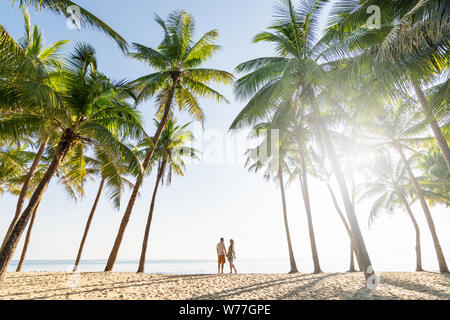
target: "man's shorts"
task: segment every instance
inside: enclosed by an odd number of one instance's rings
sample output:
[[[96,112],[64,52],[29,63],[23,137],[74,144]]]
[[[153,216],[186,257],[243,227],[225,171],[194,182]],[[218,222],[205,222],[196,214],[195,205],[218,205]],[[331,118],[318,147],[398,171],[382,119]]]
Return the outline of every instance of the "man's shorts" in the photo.
[[[225,263],[225,255],[219,255],[218,258],[218,263],[221,264]]]

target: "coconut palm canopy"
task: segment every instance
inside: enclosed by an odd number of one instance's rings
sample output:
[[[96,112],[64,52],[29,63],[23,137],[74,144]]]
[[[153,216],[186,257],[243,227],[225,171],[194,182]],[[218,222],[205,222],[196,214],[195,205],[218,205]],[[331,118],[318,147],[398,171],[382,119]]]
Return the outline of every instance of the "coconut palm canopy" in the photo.
[[[226,229],[235,232],[243,251],[267,258],[270,252],[285,261],[286,273],[336,271],[327,261],[337,256],[354,271],[362,271],[369,284],[380,256],[399,264],[394,246],[384,247],[389,238],[416,260],[416,271],[427,269],[447,272],[450,238],[443,225],[449,222],[450,183],[449,30],[449,6],[444,0],[364,0],[358,1],[304,0],[265,0],[255,5],[245,1],[222,11],[196,3],[183,4],[185,10],[170,2],[160,4],[98,1],[78,6],[77,1],[24,0],[0,2],[0,203],[8,203],[0,216],[0,281],[5,278],[7,269],[21,251],[18,271],[29,256],[38,257],[49,245],[33,222],[45,223],[48,230],[62,228],[68,236],[51,244],[62,247],[77,242],[73,271],[83,264],[87,251],[107,253],[104,271],[112,271],[121,255],[140,257],[137,272],[148,270],[148,258],[174,255],[172,241],[179,243],[180,260],[198,243],[198,253],[209,259],[209,241],[212,246]],[[208,164],[201,158],[219,154],[231,159],[232,132],[241,131],[244,140],[238,142],[240,165]],[[80,8],[81,30],[74,32],[64,23],[74,5]],[[51,207],[62,208],[49,221],[43,213]],[[381,13],[379,17],[368,13],[375,6]],[[68,228],[78,224],[84,226],[84,231]],[[109,236],[100,239],[99,226]],[[100,14],[108,4],[110,16]],[[265,245],[257,246],[262,233]],[[193,239],[182,240],[188,232]]]

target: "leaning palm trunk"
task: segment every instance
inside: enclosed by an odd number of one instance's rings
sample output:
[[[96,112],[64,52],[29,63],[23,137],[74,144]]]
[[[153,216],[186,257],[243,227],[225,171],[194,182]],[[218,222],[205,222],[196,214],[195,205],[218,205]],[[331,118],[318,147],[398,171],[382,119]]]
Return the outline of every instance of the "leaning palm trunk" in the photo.
[[[355,272],[356,270],[354,266],[354,253],[355,251],[352,239],[352,235],[351,230],[339,206],[337,202],[336,197],[329,183],[327,183],[327,187],[331,196],[332,200],[332,201],[339,216],[348,234],[350,242],[350,266],[348,271],[351,272]],[[361,271],[361,266],[358,261]]]
[[[419,84],[415,80],[411,80],[413,86],[420,103],[422,106],[427,121],[431,127],[440,149],[443,156],[446,162],[448,168],[450,171],[450,149],[445,138],[443,137],[442,132],[437,122],[430,113],[430,108],[427,100]]]
[[[350,263],[349,270],[346,272],[356,272],[357,270],[355,269],[354,260],[354,249],[353,244],[354,243],[350,242]]]
[[[299,174],[301,188],[305,209],[307,216],[309,235],[313,261],[314,265],[314,273],[318,273],[322,272],[319,261],[313,226],[312,216],[310,202],[307,177],[306,166],[303,151],[299,144],[299,157],[301,166],[300,175]]]
[[[406,209],[415,229],[416,237],[416,271],[423,271],[422,265],[421,252],[420,234],[420,230],[417,222],[406,199],[403,193],[402,195],[401,193],[400,198]]]
[[[40,203],[38,203],[32,215],[28,228],[25,239],[24,244],[19,262],[16,269],[16,272],[20,272],[24,263],[29,243],[31,236],[32,230],[37,212]]]
[[[440,244],[432,217],[422,191],[409,165],[409,163],[404,154],[401,146],[397,146],[397,150],[400,155],[409,177],[412,182],[418,198],[421,205],[427,221],[432,237],[438,261],[439,265],[440,272],[449,272],[443,252]]]
[[[75,263],[74,264],[73,272],[76,272],[78,268],[80,262],[83,249],[85,244],[92,220],[96,210],[100,197],[104,186],[105,180],[106,179],[102,178],[96,197],[89,216],[87,221],[82,239],[80,245],[76,259]]]
[[[163,161],[159,169],[152,197],[151,204],[148,217],[143,240],[141,252],[139,266],[137,272],[139,273],[143,273],[145,268],[145,264],[147,248],[150,229],[153,215],[156,196],[160,182],[164,172],[166,163],[167,162]]]
[[[135,184],[128,204],[120,225],[119,230],[117,235],[112,249],[108,259],[107,264],[104,271],[112,271],[119,251],[122,240],[134,206],[139,190],[143,180],[143,174],[140,174],[137,179]],[[148,167],[156,146],[169,118],[171,106],[175,91],[178,81],[175,81],[171,88],[169,92],[167,101],[164,108],[164,113],[161,121],[152,140],[152,145],[149,149],[147,153],[142,166],[143,168],[143,173]]]
[[[3,247],[0,252],[0,280],[4,280],[7,270],[20,238],[23,233],[30,218],[36,207],[41,200],[45,191],[53,176],[56,172],[60,164],[72,146],[73,137],[71,136],[73,132],[67,132],[61,139],[57,148],[56,154],[43,177],[36,188],[27,206],[21,215],[13,229],[10,236]]]
[[[296,273],[298,272],[293,252],[290,235],[287,216],[287,212],[285,195],[283,177],[281,164],[279,164],[278,172],[278,176],[280,187],[281,197],[282,201],[283,213],[284,222],[287,240],[290,262],[290,266],[291,268],[289,273]]]
[[[350,264],[348,272],[356,272],[354,265],[354,255],[355,251],[353,242],[351,240],[350,243]],[[356,208],[355,199],[356,193],[355,195],[354,178],[352,173],[351,177],[352,185],[352,202],[353,208]],[[362,268],[361,270],[363,270]]]
[[[46,136],[42,142],[38,151],[27,174],[25,181],[21,189],[17,202],[15,214],[11,223],[4,238],[1,248],[3,247],[10,235],[14,227],[18,220],[23,207],[24,202],[28,191],[31,180],[38,166],[47,145],[49,140],[49,136]]]
[[[365,244],[357,219],[352,202],[350,198],[346,182],[341,169],[334,147],[331,142],[330,136],[324,126],[321,119],[318,119],[319,131],[323,140],[331,163],[334,171],[343,200],[344,205],[349,223],[351,231],[353,243],[358,261],[364,273],[366,280],[368,280],[370,276],[374,274],[374,271]],[[313,109],[317,110],[319,109],[315,108]]]

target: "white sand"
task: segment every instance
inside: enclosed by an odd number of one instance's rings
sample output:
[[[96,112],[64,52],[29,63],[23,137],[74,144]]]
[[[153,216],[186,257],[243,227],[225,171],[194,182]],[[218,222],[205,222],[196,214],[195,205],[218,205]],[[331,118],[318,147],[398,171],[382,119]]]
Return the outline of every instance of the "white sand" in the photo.
[[[5,281],[0,284],[0,299],[160,299],[318,299],[450,299],[450,275],[431,272],[389,272],[381,273],[381,282],[376,289],[370,290],[366,288],[362,273],[325,273],[316,275],[308,274],[272,274],[204,275],[177,275],[118,273],[83,273],[73,274],[61,272],[23,272],[21,273],[8,273]]]

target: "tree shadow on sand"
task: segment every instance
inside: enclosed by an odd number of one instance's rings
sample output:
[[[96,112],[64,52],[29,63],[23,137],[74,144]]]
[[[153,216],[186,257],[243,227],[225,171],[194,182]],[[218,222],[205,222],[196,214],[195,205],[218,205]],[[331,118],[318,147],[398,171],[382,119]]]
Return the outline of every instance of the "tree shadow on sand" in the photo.
[[[317,284],[322,281],[326,278],[331,276],[335,276],[337,274],[326,274],[322,276],[321,277],[309,282],[305,285],[297,286],[292,290],[289,292],[283,295],[277,297],[276,299],[284,300],[287,299],[298,299],[301,293],[313,287]],[[315,296],[313,293],[308,299],[326,299],[326,297]]]
[[[450,294],[445,291],[430,287],[420,283],[392,279],[381,275],[380,284],[380,292],[376,289],[369,289],[365,286],[354,292],[342,292],[341,297],[348,300],[362,300],[360,299],[369,300],[404,300],[406,295],[413,299],[425,299],[417,295],[417,293],[422,294],[426,294],[435,296],[435,299],[450,299]],[[450,274],[439,274],[445,277],[440,285],[446,286],[450,286]],[[382,285],[389,285],[400,289],[399,292],[383,289]]]
[[[383,283],[411,291],[417,292],[424,293],[436,296],[437,299],[443,299],[450,300],[450,293],[436,289],[420,283],[414,282],[408,282],[397,280],[387,279],[383,279]],[[441,274],[448,280],[441,283],[444,286],[450,287],[450,274]]]
[[[321,277],[317,279],[310,282],[303,287],[311,286],[327,277],[334,275],[332,274],[316,275],[314,276],[306,274],[299,274],[286,278],[274,280],[266,281],[259,283],[221,291],[215,293],[197,296],[187,300],[197,300],[220,299],[225,299],[234,296],[269,288],[273,287],[277,287],[283,284],[288,283],[292,286],[292,283],[301,283],[305,282],[310,281],[312,277]],[[300,286],[293,291],[301,290],[302,286]],[[274,297],[274,299],[283,299],[283,297]]]
[[[197,295],[186,300],[199,300],[240,298],[247,293],[252,293],[257,296],[263,291],[269,291],[270,299],[339,299],[356,300],[422,298],[417,293],[430,295],[436,299],[450,299],[450,292],[445,288],[450,286],[450,274],[441,274],[442,278],[436,280],[436,284],[443,287],[443,289],[435,288],[420,283],[394,279],[382,275],[380,286],[386,285],[385,289],[381,287],[377,290],[372,290],[365,287],[363,281],[359,290],[346,290],[338,280],[333,281],[334,277],[339,278],[340,272],[332,274],[297,274],[277,279],[264,281],[206,294]],[[0,295],[0,299],[16,298],[37,299],[45,299],[68,298],[75,295],[89,294],[101,292],[103,296],[90,297],[94,299],[106,299],[108,293],[112,291],[119,294],[121,289],[141,288],[137,291],[142,298],[146,298],[147,289],[157,286],[188,280],[192,281],[218,277],[214,274],[195,274],[193,275],[163,275],[143,277],[139,279],[130,279],[130,281],[114,281],[114,277],[105,279],[101,282],[78,287],[71,289],[63,283],[69,278],[57,279],[56,288]],[[324,284],[319,284],[327,278],[331,289],[323,291]],[[42,278],[34,286],[45,285],[46,279]],[[89,279],[89,275],[84,274],[86,282],[92,283],[95,279]],[[14,285],[20,287],[21,283],[19,277]],[[26,278],[23,284],[30,284]],[[400,291],[392,290],[392,286]],[[171,290],[176,290],[176,286]],[[83,282],[83,275],[81,281]]]
[[[144,286],[161,283],[176,282],[178,278],[186,279],[190,280],[200,278],[206,278],[214,276],[210,274],[198,274],[194,275],[164,275],[150,281],[142,282],[146,279],[139,280],[115,282],[113,281],[106,283],[98,283],[91,285],[82,285],[78,288],[75,288],[68,292],[65,291],[69,290],[67,286],[45,290],[14,293],[12,294],[0,295],[1,300],[11,297],[25,296],[35,294],[44,294],[52,292],[64,291],[61,293],[36,297],[32,297],[29,299],[47,299],[65,296],[69,296],[84,293],[97,292],[107,290]],[[92,288],[94,289],[82,290],[88,288]],[[65,283],[63,279],[61,284]],[[68,272],[68,276],[72,275]]]

